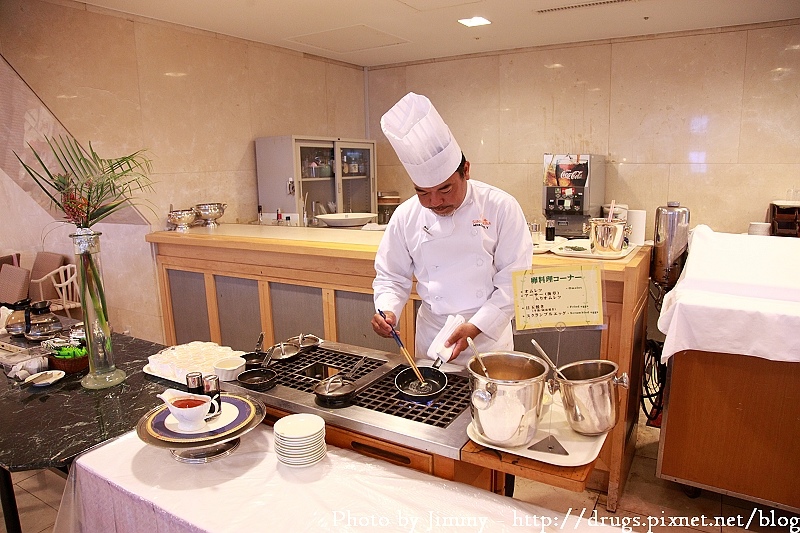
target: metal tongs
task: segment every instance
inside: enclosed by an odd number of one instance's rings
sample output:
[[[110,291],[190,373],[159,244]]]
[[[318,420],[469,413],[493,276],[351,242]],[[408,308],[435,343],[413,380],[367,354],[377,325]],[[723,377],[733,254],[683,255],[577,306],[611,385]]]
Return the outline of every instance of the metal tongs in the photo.
[[[407,351],[393,326],[392,327],[392,336],[398,345],[402,353],[413,370],[421,386],[426,384],[425,380],[419,370],[413,358]],[[382,310],[378,310],[378,312],[384,320],[386,320],[386,316]]]

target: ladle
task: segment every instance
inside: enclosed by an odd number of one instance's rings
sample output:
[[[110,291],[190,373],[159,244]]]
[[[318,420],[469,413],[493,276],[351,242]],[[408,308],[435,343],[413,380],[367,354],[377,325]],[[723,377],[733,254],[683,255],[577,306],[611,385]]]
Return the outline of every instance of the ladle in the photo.
[[[555,372],[559,375],[562,379],[567,380],[566,376],[560,371],[549,357],[538,344],[535,339],[531,339],[531,343],[541,356],[546,360],[553,370]]]
[[[467,342],[470,347],[474,353],[476,358],[478,361],[486,378],[490,378],[486,367],[483,361],[480,353],[474,343],[471,337],[467,337]]]

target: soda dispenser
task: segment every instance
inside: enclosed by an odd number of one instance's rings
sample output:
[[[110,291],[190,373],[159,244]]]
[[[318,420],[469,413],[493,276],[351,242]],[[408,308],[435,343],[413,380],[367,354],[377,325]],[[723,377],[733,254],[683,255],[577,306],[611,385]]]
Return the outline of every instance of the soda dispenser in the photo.
[[[604,156],[588,154],[556,154],[544,153],[543,212],[546,218],[555,222],[555,232],[557,236],[572,237],[583,237],[583,226],[591,218],[601,217],[601,207],[604,201],[605,189],[605,161]]]

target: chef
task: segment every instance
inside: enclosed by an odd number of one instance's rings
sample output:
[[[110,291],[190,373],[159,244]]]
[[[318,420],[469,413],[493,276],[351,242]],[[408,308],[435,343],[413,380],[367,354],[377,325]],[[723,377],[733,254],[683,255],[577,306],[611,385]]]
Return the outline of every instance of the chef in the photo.
[[[481,352],[513,349],[511,321],[514,311],[512,272],[530,268],[533,249],[532,240],[521,207],[511,195],[491,185],[470,179],[470,165],[450,131],[428,98],[411,92],[402,98],[381,119],[381,127],[414,184],[416,195],[402,203],[393,213],[379,247],[375,262],[376,276],[373,283],[375,308],[385,314],[386,320],[377,311],[372,320],[372,327],[379,336],[388,337],[410,295],[413,277],[417,280],[416,290],[422,300],[416,320],[415,355],[434,357],[434,352],[447,353],[446,360],[464,367],[472,354],[467,348],[467,337],[471,337]],[[451,350],[432,350],[432,343],[441,331],[448,333],[443,345]]]

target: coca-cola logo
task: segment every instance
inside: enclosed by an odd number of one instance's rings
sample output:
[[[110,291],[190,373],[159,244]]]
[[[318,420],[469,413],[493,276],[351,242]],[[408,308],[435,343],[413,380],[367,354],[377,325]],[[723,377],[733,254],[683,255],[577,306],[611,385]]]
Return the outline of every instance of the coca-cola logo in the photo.
[[[583,178],[583,170],[574,170],[572,171],[562,170],[560,177],[564,179],[577,180]]]

